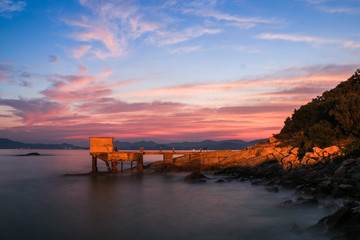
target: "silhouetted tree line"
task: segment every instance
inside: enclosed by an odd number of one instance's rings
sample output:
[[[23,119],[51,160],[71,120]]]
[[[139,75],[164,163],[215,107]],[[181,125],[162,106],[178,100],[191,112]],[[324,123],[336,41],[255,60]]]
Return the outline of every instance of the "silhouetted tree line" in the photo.
[[[299,147],[299,155],[303,155],[306,152],[311,151],[314,146],[322,148],[334,145],[343,145],[347,146],[347,151],[349,155],[356,155],[360,156],[360,69],[359,69],[346,81],[341,83],[333,89],[325,92],[322,95],[315,98],[310,102],[302,106],[292,114],[291,119],[289,116],[285,121],[285,125],[279,134],[275,136],[294,146]]]

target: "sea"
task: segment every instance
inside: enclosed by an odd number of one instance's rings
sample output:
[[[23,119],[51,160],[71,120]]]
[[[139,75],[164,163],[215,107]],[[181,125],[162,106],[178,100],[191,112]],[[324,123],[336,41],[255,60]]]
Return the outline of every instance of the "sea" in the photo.
[[[329,239],[329,236],[309,231],[309,227],[317,223],[319,219],[334,212],[334,209],[330,209],[321,204],[307,207],[279,207],[279,203],[297,197],[293,190],[281,189],[278,193],[268,192],[264,186],[238,181],[218,183],[219,176],[207,175],[209,178],[206,183],[193,184],[184,182],[184,176],[190,173],[140,173],[127,171],[115,174],[105,174],[97,176],[81,175],[76,174],[89,172],[91,168],[91,157],[87,150],[0,150],[0,240],[21,239],[109,239],[140,240],[144,239],[169,240],[177,240],[194,239],[199,240],[248,239],[277,239],[282,240]],[[162,156],[145,156],[144,165],[156,160],[161,160]],[[15,156],[37,151],[41,156]],[[105,163],[99,160],[100,171],[106,171]]]

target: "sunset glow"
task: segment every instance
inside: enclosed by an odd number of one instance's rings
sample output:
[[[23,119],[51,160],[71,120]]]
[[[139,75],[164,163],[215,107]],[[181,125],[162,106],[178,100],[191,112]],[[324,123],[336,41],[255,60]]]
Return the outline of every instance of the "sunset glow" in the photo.
[[[7,0],[0,3],[0,137],[26,142],[60,143],[65,142],[86,145],[89,136],[110,136],[123,141],[151,140],[159,142],[238,139],[251,140],[269,137],[279,132],[285,119],[297,108],[349,78],[360,65],[360,37],[358,30],[360,2],[353,0],[342,1],[338,0],[224,1],[209,0],[189,1],[166,0],[160,1],[131,1],[99,0],[49,1]]]

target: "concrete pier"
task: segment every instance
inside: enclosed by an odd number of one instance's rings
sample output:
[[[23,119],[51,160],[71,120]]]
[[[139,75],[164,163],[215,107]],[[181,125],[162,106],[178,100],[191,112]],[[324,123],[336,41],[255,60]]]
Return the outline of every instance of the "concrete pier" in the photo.
[[[217,164],[231,155],[232,151],[224,150],[226,151],[213,151],[209,152],[204,147],[205,151],[200,150],[198,151],[176,151],[174,147],[171,151],[165,151],[160,148],[159,151],[146,151],[142,148],[138,151],[114,151],[113,141],[113,137],[90,137],[90,154],[92,157],[92,172],[98,172],[98,167],[97,160],[99,159],[105,162],[108,172],[118,172],[118,164],[120,161],[121,167],[121,171],[123,171],[123,162],[131,162],[131,171],[133,168],[133,162],[136,162],[136,168],[138,172],[143,172],[143,159],[144,155],[163,155],[163,162],[164,168],[170,165],[177,166],[191,165],[191,166],[200,168],[204,166]],[[179,157],[174,158],[175,154]]]

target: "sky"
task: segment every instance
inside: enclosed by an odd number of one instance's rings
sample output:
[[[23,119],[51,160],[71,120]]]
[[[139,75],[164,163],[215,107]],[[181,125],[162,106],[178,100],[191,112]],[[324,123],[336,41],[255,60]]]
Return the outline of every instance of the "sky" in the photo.
[[[126,0],[0,0],[0,137],[24,142],[89,144],[89,137],[113,137],[122,141],[152,140],[161,143],[168,142],[237,139],[249,141],[269,137],[279,132],[284,124],[284,120],[300,107],[350,77],[360,66],[360,0],[199,0],[195,1],[177,0],[138,1]]]

